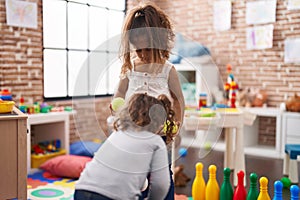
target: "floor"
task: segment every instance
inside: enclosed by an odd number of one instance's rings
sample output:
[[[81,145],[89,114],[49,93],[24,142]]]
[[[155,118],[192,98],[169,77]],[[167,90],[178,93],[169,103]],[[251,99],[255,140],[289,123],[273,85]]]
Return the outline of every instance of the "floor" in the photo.
[[[178,194],[183,194],[191,197],[191,189],[194,177],[195,177],[195,164],[198,162],[202,162],[204,166],[203,173],[204,178],[207,182],[208,176],[208,169],[209,165],[213,164],[217,166],[217,178],[220,188],[223,180],[223,163],[224,153],[220,151],[211,151],[203,158],[199,160],[199,148],[191,147],[187,149],[187,155],[183,157],[178,156],[178,149],[180,148],[180,144],[176,149],[176,166],[183,164],[184,168],[183,172],[191,179],[185,187],[176,187],[174,191]],[[247,181],[246,190],[248,191],[250,183],[249,176],[251,172],[257,173],[258,179],[263,176],[267,177],[269,181],[268,186],[268,191],[269,195],[272,199],[274,195],[274,191],[273,186],[275,181],[279,180],[283,177],[282,174],[283,160],[279,159],[274,159],[261,157],[257,157],[246,155],[246,175]],[[283,189],[283,199],[290,199],[290,194],[289,189]],[[233,173],[231,173],[231,182],[233,186]],[[259,181],[258,183],[258,189],[259,187]]]

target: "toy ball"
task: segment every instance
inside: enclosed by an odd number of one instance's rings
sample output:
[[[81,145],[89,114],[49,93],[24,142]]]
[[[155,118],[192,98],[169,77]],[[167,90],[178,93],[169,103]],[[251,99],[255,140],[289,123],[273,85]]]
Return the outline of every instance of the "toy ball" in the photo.
[[[125,100],[124,99],[120,97],[117,97],[113,99],[111,103],[111,106],[113,111],[116,111],[125,104]]]
[[[182,147],[182,148],[179,149],[178,153],[181,157],[185,157],[187,154],[187,149]]]
[[[287,177],[283,177],[283,179],[282,177],[280,181],[282,182],[284,188],[289,188],[291,185],[291,180]]]
[[[211,144],[210,142],[205,142],[204,145],[204,149],[207,150],[211,150],[212,145]]]

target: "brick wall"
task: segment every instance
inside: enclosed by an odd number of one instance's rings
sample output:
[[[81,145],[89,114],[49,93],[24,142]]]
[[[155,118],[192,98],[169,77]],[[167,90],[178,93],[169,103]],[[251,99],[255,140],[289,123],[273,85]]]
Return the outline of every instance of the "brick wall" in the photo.
[[[1,0],[0,3],[0,89],[9,89],[13,95],[13,100],[17,103],[21,96],[25,99],[25,103],[42,102],[43,100],[43,79],[42,30],[42,0],[32,0],[29,2],[37,2],[38,6],[38,29],[14,27],[6,25],[6,16],[5,1]],[[99,98],[95,100],[84,100],[53,102],[48,102],[49,105],[58,106],[73,106],[73,109],[77,111],[76,115],[71,116],[70,125],[70,142],[76,141],[80,138],[85,139],[92,139],[96,138],[105,139],[107,132],[106,119],[109,114],[108,104],[109,104],[111,97]]]
[[[194,41],[201,43],[210,49],[213,60],[219,68],[224,82],[226,79],[226,64],[231,63],[233,67],[233,73],[241,88],[250,87],[254,87],[266,90],[268,94],[268,106],[276,107],[296,92],[300,93],[300,65],[284,63],[284,39],[289,38],[300,37],[300,14],[299,10],[287,11],[287,1],[281,0],[277,0],[276,21],[274,24],[273,41],[273,48],[262,50],[246,50],[246,28],[252,25],[246,25],[245,17],[246,13],[246,0],[232,1],[232,28],[227,31],[216,32],[213,27],[213,1],[205,0],[192,0],[188,3],[180,0],[155,0],[156,3],[171,16],[176,30]]]
[[[246,42],[245,35],[247,26],[245,23],[245,0],[233,1],[232,6],[232,28],[228,31],[216,32],[213,28],[213,1],[207,0],[192,0],[188,2],[180,0],[154,0],[158,5],[170,15],[174,23],[175,29],[189,38],[206,46],[210,49],[214,61],[219,68],[224,82],[226,76],[225,65],[230,62],[234,67],[233,72],[238,82],[241,87],[254,87],[265,89],[268,93],[268,106],[277,106],[282,102],[295,93],[300,91],[300,65],[288,64],[283,63],[284,39],[287,37],[300,37],[300,14],[299,10],[289,12],[286,8],[286,1],[280,0],[277,1],[277,10],[276,21],[274,24],[274,33],[273,48],[264,50],[246,50]],[[5,5],[5,0],[0,0],[0,89],[7,89],[11,90],[16,101],[22,96],[30,103],[43,100],[42,36],[42,0],[29,0],[38,3],[38,28],[36,29],[13,27],[6,26]],[[110,98],[102,98],[96,100],[96,113],[93,111],[86,111],[84,107],[80,108],[77,105],[89,104],[87,100],[78,100],[78,104],[74,104],[74,109],[79,109],[78,116],[78,127],[75,128],[73,119],[71,123],[71,140],[78,140],[78,132],[76,128],[80,129],[80,135],[85,134],[87,138],[98,137],[97,124],[86,120],[96,115],[99,122],[105,131],[106,129],[106,118],[109,114],[107,108]],[[274,127],[274,121],[263,120],[271,127]],[[139,1],[128,1],[128,8],[137,3]],[[71,105],[71,102],[59,102],[55,105]]]
[[[18,99],[22,96],[30,103],[37,101],[41,101],[43,97],[43,85],[42,52],[42,17],[41,8],[42,6],[41,1],[38,1],[38,28],[36,29],[24,28],[8,26],[6,24],[6,16],[5,1],[3,0],[0,3],[0,35],[1,39],[0,52],[0,87],[12,91],[14,99]]]

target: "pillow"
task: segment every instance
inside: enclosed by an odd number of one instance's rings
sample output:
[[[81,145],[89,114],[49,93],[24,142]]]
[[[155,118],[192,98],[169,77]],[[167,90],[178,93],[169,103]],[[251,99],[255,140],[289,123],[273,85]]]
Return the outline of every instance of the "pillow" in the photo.
[[[101,143],[98,143],[90,141],[79,141],[72,143],[70,146],[70,154],[73,155],[86,156],[93,157],[95,152],[98,150],[101,145]]]
[[[92,158],[86,156],[66,155],[62,155],[50,159],[43,163],[40,167],[42,169],[47,171],[53,175],[62,177],[75,178],[79,178],[81,172],[82,172],[86,165],[86,163],[92,160]]]

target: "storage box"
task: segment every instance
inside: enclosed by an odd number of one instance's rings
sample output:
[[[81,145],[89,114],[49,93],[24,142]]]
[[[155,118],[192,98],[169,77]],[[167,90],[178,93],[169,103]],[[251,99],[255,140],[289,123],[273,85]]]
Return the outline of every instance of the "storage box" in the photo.
[[[0,113],[7,113],[12,112],[13,108],[15,104],[13,101],[0,101]]]
[[[64,155],[66,154],[66,150],[65,149],[61,149],[60,151],[47,154],[43,155],[33,155],[32,153],[31,158],[31,167],[34,168],[39,168],[39,166],[48,160],[55,157],[60,155]]]

